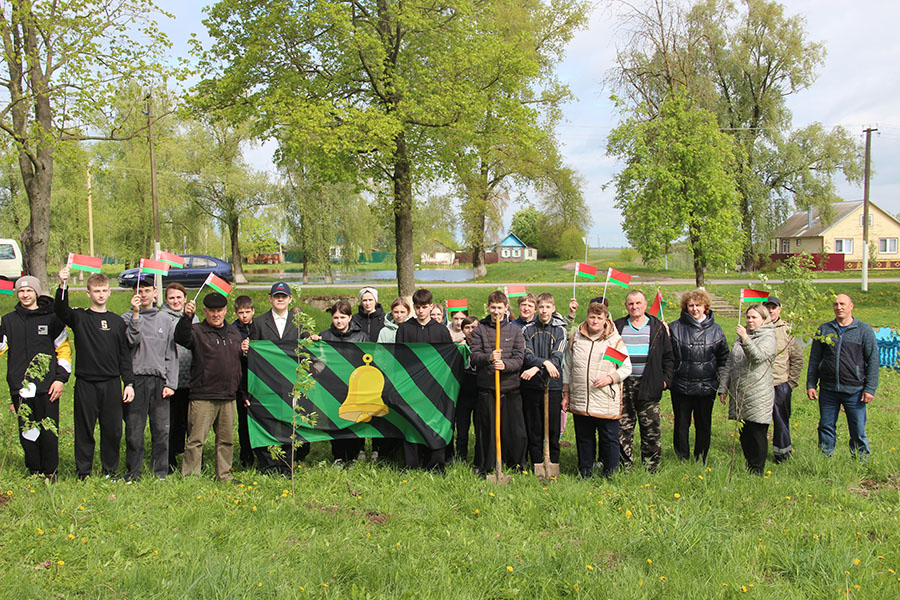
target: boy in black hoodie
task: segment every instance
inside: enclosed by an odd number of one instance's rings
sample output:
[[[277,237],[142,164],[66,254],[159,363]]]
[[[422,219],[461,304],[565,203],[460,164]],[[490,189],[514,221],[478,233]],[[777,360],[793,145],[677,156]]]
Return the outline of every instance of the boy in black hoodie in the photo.
[[[18,301],[13,311],[3,317],[0,323],[0,356],[9,350],[7,380],[13,405],[17,411],[23,402],[31,409],[30,422],[38,422],[48,417],[59,427],[59,400],[71,370],[71,353],[65,326],[54,314],[52,298],[41,295],[41,283],[33,276],[22,276],[15,282],[15,291]],[[26,466],[32,475],[42,474],[54,482],[58,465],[58,438],[56,433],[42,427],[24,429],[20,418],[19,437],[24,453]],[[26,371],[37,353],[51,356],[47,372],[40,379],[32,377],[26,382]]]

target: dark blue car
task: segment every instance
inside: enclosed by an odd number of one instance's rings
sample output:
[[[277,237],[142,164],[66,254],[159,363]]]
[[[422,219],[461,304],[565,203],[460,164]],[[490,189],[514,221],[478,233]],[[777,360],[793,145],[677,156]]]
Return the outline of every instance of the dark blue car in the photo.
[[[167,276],[163,277],[162,284],[164,286],[172,282],[177,282],[189,288],[200,288],[210,273],[214,273],[219,277],[230,283],[233,281],[232,265],[226,262],[206,255],[180,254],[186,260],[183,268],[171,267]],[[138,271],[137,267],[120,272],[118,276],[119,287],[134,288]]]

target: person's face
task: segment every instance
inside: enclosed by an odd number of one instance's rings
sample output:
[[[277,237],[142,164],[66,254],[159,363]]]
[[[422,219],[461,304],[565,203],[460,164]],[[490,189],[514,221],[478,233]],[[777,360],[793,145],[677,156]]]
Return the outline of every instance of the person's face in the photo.
[[[626,298],[626,309],[630,318],[637,320],[642,318],[646,312],[647,304],[646,300],[642,294],[634,294]]]
[[[551,321],[553,313],[555,312],[555,304],[551,302],[540,302],[537,307],[538,317],[542,324],[547,324]]]
[[[466,317],[462,311],[457,311],[452,314],[452,322],[453,326],[456,331],[462,331],[462,324]]]
[[[764,318],[755,310],[749,309],[746,313],[747,330],[751,332],[758,328],[764,322]]]
[[[416,318],[419,323],[424,325],[426,323],[433,317],[431,316],[432,310],[432,304],[423,304],[419,305],[414,305],[414,309],[416,316]]]
[[[834,315],[839,319],[841,319],[852,316],[853,304],[848,295],[842,294],[838,294],[833,304]]]
[[[249,324],[252,320],[255,312],[253,307],[244,307],[236,310],[236,314],[239,322],[242,324]]]
[[[475,323],[471,323],[463,326],[462,329],[467,341],[470,341],[471,335],[477,327],[477,322]]]
[[[292,300],[292,296],[284,294],[277,294],[273,296],[269,296],[270,303],[275,312],[283,315],[287,310]]]
[[[166,302],[170,309],[177,311],[182,311],[186,302],[186,296],[182,291],[173,288],[166,292]]]
[[[530,301],[525,300],[518,305],[519,311],[519,315],[522,320],[529,321],[534,317],[535,313],[535,305]]]
[[[443,312],[441,308],[437,305],[433,305],[430,314],[432,319],[438,322],[443,322]]]
[[[391,313],[395,323],[398,324],[405,322],[409,316],[409,312],[405,306],[401,304],[399,304],[392,308]]]
[[[772,304],[765,304],[766,307],[770,313],[770,317],[773,322],[779,320],[782,309],[783,307]]]
[[[698,320],[699,320],[704,316],[705,312],[705,305],[701,303],[690,301],[687,306],[687,312],[693,317]]]
[[[374,312],[377,302],[374,296],[369,292],[367,292],[362,295],[360,302],[364,312],[367,314]]]
[[[602,315],[589,313],[587,317],[586,324],[587,329],[590,334],[593,335],[601,332],[605,326],[607,319],[607,315]]]
[[[489,312],[494,322],[502,321],[506,314],[508,309],[508,305],[504,303],[499,302],[489,304]]]
[[[86,292],[90,299],[92,304],[99,307],[105,306],[110,295],[110,289],[108,284],[100,286],[88,287],[87,292]]]
[[[223,326],[227,310],[227,307],[217,308],[210,308],[204,307],[205,318],[209,325],[216,328],[219,328]]]
[[[22,285],[16,293],[18,301],[24,309],[31,310],[37,308],[37,292],[31,287]]]
[[[139,286],[137,290],[137,295],[139,296],[141,307],[145,309],[152,307],[157,297],[156,288],[152,286]]]
[[[351,316],[344,314],[340,312],[334,312],[332,316],[332,321],[333,327],[337,330],[341,332],[345,332],[349,327]]]

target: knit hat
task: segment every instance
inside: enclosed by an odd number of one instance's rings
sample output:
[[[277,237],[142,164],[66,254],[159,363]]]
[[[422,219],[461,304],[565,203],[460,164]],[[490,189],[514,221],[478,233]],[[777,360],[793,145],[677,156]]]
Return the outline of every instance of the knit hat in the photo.
[[[17,292],[21,287],[29,287],[35,290],[37,296],[43,295],[43,291],[40,282],[36,277],[28,275],[29,276],[23,276],[18,278],[14,286],[14,290]]]
[[[363,296],[367,292],[373,295],[376,302],[378,301],[378,292],[375,288],[371,287],[363,287],[359,292],[359,297],[361,301]]]

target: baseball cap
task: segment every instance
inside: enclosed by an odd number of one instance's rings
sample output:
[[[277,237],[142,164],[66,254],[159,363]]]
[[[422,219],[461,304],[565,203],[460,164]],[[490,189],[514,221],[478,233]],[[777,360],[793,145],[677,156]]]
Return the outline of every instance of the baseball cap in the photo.
[[[292,296],[292,293],[289,285],[285,282],[281,281],[276,283],[272,285],[269,295],[274,296],[280,294]]]
[[[766,301],[765,300],[764,305],[772,304],[779,307],[783,306],[779,298],[775,296],[770,295]]]

